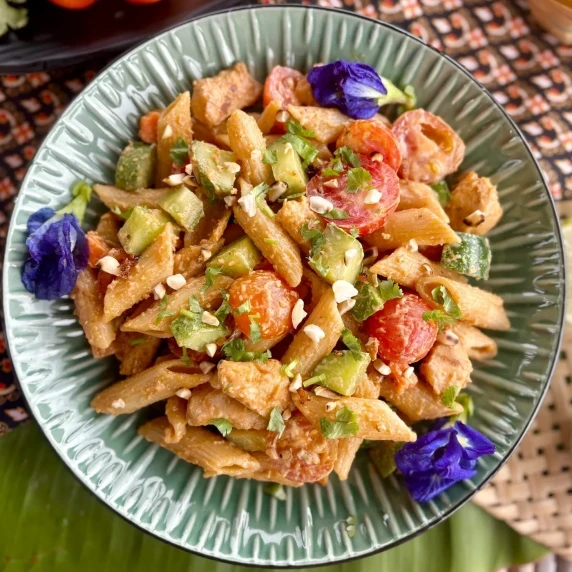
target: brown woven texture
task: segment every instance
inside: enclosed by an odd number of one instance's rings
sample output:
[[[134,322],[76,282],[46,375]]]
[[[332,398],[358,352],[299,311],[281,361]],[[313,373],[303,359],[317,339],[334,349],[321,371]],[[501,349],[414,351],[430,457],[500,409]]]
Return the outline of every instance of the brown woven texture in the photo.
[[[518,449],[490,483],[474,497],[474,502],[494,516],[504,521],[520,533],[528,536],[548,547],[563,558],[572,561],[572,325],[568,325],[564,335],[561,357],[558,363],[549,389],[540,411]]]

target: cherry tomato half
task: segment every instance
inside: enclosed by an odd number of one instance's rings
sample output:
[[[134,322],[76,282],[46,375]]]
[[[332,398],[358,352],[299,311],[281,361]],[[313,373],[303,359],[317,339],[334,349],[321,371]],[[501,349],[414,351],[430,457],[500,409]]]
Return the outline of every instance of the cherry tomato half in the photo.
[[[400,172],[400,176],[405,179],[431,184],[441,180],[458,169],[464,157],[465,146],[462,140],[448,124],[440,118],[427,111],[419,109],[403,113],[393,125],[393,132],[402,155],[402,162]]]
[[[313,427],[311,423],[298,412],[294,412],[285,424],[285,430],[280,438],[270,433],[267,439],[268,448],[266,452],[271,460],[267,463],[285,477],[292,481],[309,483],[319,481],[330,473],[333,468],[336,454],[336,450],[333,442],[328,442],[317,429]]]
[[[307,186],[307,197],[319,196],[325,198],[333,204],[335,209],[341,210],[348,214],[348,218],[342,219],[337,219],[333,221],[337,226],[348,231],[355,227],[361,236],[369,234],[383,227],[389,215],[395,211],[399,202],[399,182],[395,171],[385,163],[371,160],[365,155],[358,155],[363,168],[371,174],[372,179],[360,190],[356,193],[347,193],[349,166],[345,167],[343,172],[337,177],[324,177],[320,172],[310,180]],[[369,188],[374,188],[382,194],[380,200],[374,204],[364,204]],[[325,220],[332,220],[325,216]]]
[[[234,311],[236,325],[244,335],[250,336],[251,322],[255,321],[260,327],[261,338],[267,339],[279,337],[289,331],[292,327],[291,315],[293,307],[298,299],[298,294],[283,281],[276,272],[266,271],[256,271],[236,279],[229,289],[229,302]],[[250,301],[250,310],[239,314],[235,312],[246,301]]]
[[[50,0],[50,2],[58,6],[66,9],[75,10],[81,10],[87,8],[96,2],[96,0]]]
[[[383,156],[383,161],[397,172],[401,164],[401,154],[394,136],[391,129],[378,120],[373,119],[371,120],[357,120],[350,124],[339,137],[336,143],[337,148],[347,146],[357,153],[369,155],[377,153]]]
[[[433,310],[419,295],[411,293],[405,293],[402,298],[393,299],[386,302],[382,309],[371,316],[365,323],[365,329],[369,336],[376,338],[379,342],[378,356],[386,362],[391,362],[411,364],[417,362],[427,354],[435,342],[439,326],[434,322],[426,322],[422,317],[423,312]]]
[[[264,85],[263,98],[263,106],[266,107],[272,101],[276,101],[281,104],[283,110],[289,105],[301,105],[298,97],[296,94],[296,84],[305,76],[297,70],[283,66],[275,66],[267,77]]]

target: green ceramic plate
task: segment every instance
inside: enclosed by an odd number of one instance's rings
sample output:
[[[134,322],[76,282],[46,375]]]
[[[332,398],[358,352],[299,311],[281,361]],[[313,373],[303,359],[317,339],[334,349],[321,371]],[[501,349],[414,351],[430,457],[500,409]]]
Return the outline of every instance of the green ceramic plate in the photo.
[[[4,271],[4,302],[8,340],[15,368],[31,410],[54,448],[78,478],[110,507],[147,532],[188,550],[233,562],[258,565],[307,566],[363,556],[398,544],[448,516],[482,486],[513,450],[527,428],[543,396],[558,350],[564,307],[564,266],[560,235],[553,205],[538,167],[517,129],[484,89],[456,64],[415,38],[387,25],[351,14],[315,8],[276,6],[232,11],[201,18],[167,32],[126,54],[92,82],[67,110],[44,143],[26,177],[12,217]],[[503,296],[513,325],[510,332],[494,335],[500,349],[497,359],[477,365],[470,389],[477,409],[472,424],[495,442],[498,453],[482,460],[474,480],[455,486],[430,503],[419,505],[411,501],[397,477],[381,480],[363,455],[358,459],[347,483],[332,478],[327,486],[312,485],[289,491],[283,504],[263,494],[261,484],[224,478],[202,479],[202,470],[186,464],[136,435],[143,414],[115,418],[96,415],[88,405],[93,395],[116,378],[113,360],[93,360],[68,299],[42,303],[24,291],[19,273],[25,256],[25,224],[31,213],[44,206],[58,207],[68,200],[70,184],[81,177],[93,181],[112,181],[115,162],[122,147],[136,133],[138,117],[147,110],[165,105],[197,78],[213,74],[242,59],[261,80],[275,63],[306,69],[315,62],[328,62],[340,58],[364,60],[399,85],[413,83],[421,106],[444,117],[467,142],[467,154],[461,169],[473,169],[497,183],[506,216],[492,234],[493,262],[491,278],[484,286]],[[357,514],[357,533],[349,538],[345,520]],[[88,225],[95,222],[100,205],[92,205]]]

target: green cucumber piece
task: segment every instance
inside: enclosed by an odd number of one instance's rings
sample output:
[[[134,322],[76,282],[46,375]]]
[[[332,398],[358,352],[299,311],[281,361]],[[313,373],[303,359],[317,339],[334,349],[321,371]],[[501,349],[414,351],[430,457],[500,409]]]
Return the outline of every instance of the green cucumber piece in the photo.
[[[323,239],[319,254],[313,252],[309,262],[313,269],[329,283],[332,284],[338,280],[345,280],[353,284],[359,274],[364,255],[362,246],[360,242],[334,224],[328,224],[323,233]],[[357,251],[353,258],[346,264],[345,257],[345,253],[349,250]]]
[[[172,322],[170,327],[178,345],[195,351],[204,352],[207,344],[216,342],[221,338],[225,337],[229,334],[229,330],[222,324],[216,326],[212,326],[202,323],[200,320],[181,315]]]
[[[135,191],[139,189],[152,187],[154,181],[156,162],[156,146],[137,142],[130,142],[128,146],[123,150],[118,160],[115,177],[115,186],[123,190],[130,191]]]
[[[150,245],[163,229],[166,223],[171,222],[171,218],[165,213],[158,209],[152,209],[142,206],[137,206],[133,210],[128,218],[118,233],[118,238],[122,246],[127,253],[138,256]]]
[[[233,428],[233,429],[226,437],[227,440],[244,450],[250,452],[265,451],[267,447],[266,435],[266,431],[262,430],[242,430]]]
[[[178,223],[187,231],[191,232],[199,222],[204,213],[203,203],[195,194],[184,185],[180,185],[168,191],[158,202],[160,207],[166,211]]]
[[[253,270],[262,260],[262,255],[248,236],[244,236],[228,245],[207,263],[207,267],[216,268],[220,268],[223,274],[232,278],[237,278],[247,274]]]
[[[352,310],[352,313],[355,319],[359,322],[364,321],[383,307],[384,301],[381,295],[378,287],[375,287],[368,283],[359,281],[354,285],[358,291],[358,295],[354,298],[356,302]]]
[[[488,279],[492,257],[489,240],[485,237],[478,235],[458,232],[457,234],[462,241],[457,244],[446,244],[443,248],[441,260],[441,266],[465,275],[479,279]]]
[[[389,441],[379,441],[375,446],[369,450],[369,457],[383,479],[392,474],[396,469],[395,459],[394,458],[396,453],[400,450],[403,445],[403,442]]]
[[[229,195],[233,189],[236,177],[236,173],[231,172],[225,163],[236,162],[236,156],[231,151],[227,151],[220,149],[214,145],[201,141],[193,141],[191,146],[192,154],[191,152],[193,172],[200,185],[204,188],[211,199],[218,197],[223,197]]]
[[[358,384],[365,374],[371,359],[368,354],[361,352],[354,352],[347,350],[333,352],[323,358],[318,364],[312,373],[312,377],[324,374],[326,379],[319,384],[344,396],[350,396],[354,394]]]
[[[436,192],[440,204],[444,209],[449,202],[451,198],[451,193],[448,186],[447,182],[443,179],[442,181],[435,183],[429,186]]]
[[[287,141],[280,139],[271,144],[268,149],[276,153],[277,161],[272,166],[273,175],[276,180],[284,183],[288,186],[287,192],[282,196],[287,197],[292,195],[305,193],[308,180],[306,173],[302,165],[302,161],[299,155],[292,148],[290,144],[287,148]]]

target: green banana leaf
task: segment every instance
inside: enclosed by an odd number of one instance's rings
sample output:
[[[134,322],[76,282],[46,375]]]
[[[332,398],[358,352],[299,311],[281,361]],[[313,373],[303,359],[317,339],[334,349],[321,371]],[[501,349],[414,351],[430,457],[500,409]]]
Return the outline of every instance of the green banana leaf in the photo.
[[[83,572],[155,572],[159,570],[203,572],[246,572],[249,568],[218,563],[188,554],[151,537],[121,519],[89,493],[71,474],[49,446],[34,423],[29,423],[0,438],[0,571],[5,572],[75,572],[79,570]],[[383,572],[489,572],[500,567],[530,562],[545,556],[546,549],[514,532],[506,525],[494,519],[470,503],[443,523],[405,544],[384,553],[354,562],[328,567],[313,568],[313,572]]]

